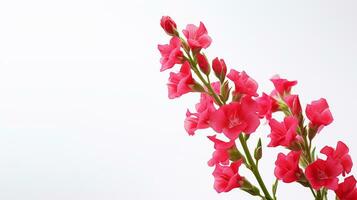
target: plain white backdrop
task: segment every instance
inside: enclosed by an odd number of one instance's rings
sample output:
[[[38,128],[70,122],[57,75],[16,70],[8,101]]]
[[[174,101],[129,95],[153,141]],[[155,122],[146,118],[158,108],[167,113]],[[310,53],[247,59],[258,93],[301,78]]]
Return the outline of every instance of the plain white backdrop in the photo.
[[[205,164],[212,154],[212,145],[206,138],[212,131],[202,131],[194,137],[188,137],[183,127],[186,108],[194,106],[198,99],[198,95],[189,95],[177,100],[170,101],[167,97],[166,84],[168,73],[160,73],[159,55],[157,44],[167,43],[169,39],[160,28],[159,21],[162,15],[171,15],[181,29],[187,24],[204,21],[213,40],[211,47],[206,51],[209,57],[223,57],[231,69],[244,70],[260,83],[260,91],[271,91],[272,85],[268,79],[276,74],[300,81],[294,92],[299,93],[303,104],[322,97],[327,98],[335,120],[331,126],[325,128],[318,138],[319,148],[326,144],[334,146],[338,140],[342,140],[349,145],[353,160],[357,162],[356,90],[357,82],[357,22],[357,1],[282,1],[167,1],[73,0],[51,1],[0,0],[0,199],[9,200],[103,200],[172,200],[195,199],[215,200],[238,199],[255,199],[237,190],[224,194],[217,194],[213,189],[212,169]],[[296,184],[281,184],[278,191],[279,199],[312,199],[309,191]],[[273,163],[279,150],[265,148],[261,167],[264,179],[269,183],[273,183]],[[263,137],[266,146],[269,129],[265,127],[259,130],[252,138]]]

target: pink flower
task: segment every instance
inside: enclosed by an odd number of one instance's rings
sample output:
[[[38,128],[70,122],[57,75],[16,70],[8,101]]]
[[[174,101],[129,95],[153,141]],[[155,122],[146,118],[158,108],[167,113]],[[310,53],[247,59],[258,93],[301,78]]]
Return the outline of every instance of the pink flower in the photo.
[[[282,153],[279,153],[277,159],[275,163],[275,168],[274,173],[276,177],[286,183],[290,183],[296,181],[301,177],[302,171],[299,167],[299,161],[301,153],[300,151],[292,151],[286,155]]]
[[[235,147],[235,143],[234,140],[228,141],[230,142],[225,142],[216,138],[216,135],[212,136],[208,136],[209,139],[213,142],[214,142],[214,146],[215,150],[213,154],[211,159],[208,161],[208,165],[212,167],[213,166],[220,163],[225,165],[229,164],[229,158],[230,156],[228,151],[232,148]]]
[[[237,138],[241,132],[248,134],[250,134],[256,130],[260,123],[259,118],[256,112],[256,107],[254,100],[244,99],[243,98],[242,102],[233,102],[229,104],[221,106],[218,110],[213,113],[211,117],[211,126],[215,131],[219,133],[223,132],[229,139],[233,140]]]
[[[214,141],[214,148],[217,150],[226,150],[232,148],[235,144],[234,140],[231,140],[228,142],[223,141],[216,138],[216,135],[212,136],[207,136],[213,143]]]
[[[357,195],[356,180],[353,175],[349,177],[344,179],[344,182],[340,183],[337,190],[335,190],[336,195],[339,199],[340,200],[357,200]]]
[[[321,153],[326,155],[327,157],[327,159],[331,159],[336,161],[342,165],[343,169],[343,170],[342,174],[345,176],[345,174],[350,172],[352,168],[353,162],[352,164],[352,160],[349,154],[348,155],[349,149],[343,142],[340,141],[337,143],[336,150],[333,148],[329,146],[326,146],[320,151]]]
[[[220,89],[221,91],[221,84],[218,80],[217,82],[212,82],[211,85],[213,89],[215,92],[215,93],[220,94],[221,93]]]
[[[160,71],[163,71],[171,68],[176,64],[181,64],[183,61],[183,54],[181,50],[180,51],[181,43],[181,42],[179,38],[178,37],[174,37],[170,39],[170,44],[164,45],[158,45],[158,48],[162,56],[160,60],[160,62],[162,65]]]
[[[195,131],[199,129],[198,126],[198,119],[199,115],[196,113],[192,113],[188,110],[187,109],[186,116],[184,123],[184,127],[188,134],[191,136],[195,134]],[[202,129],[207,128],[209,128],[205,126],[201,126]]]
[[[172,36],[177,34],[176,29],[177,28],[176,23],[170,18],[172,17],[166,16],[162,16],[160,23],[161,26],[167,34]]]
[[[295,139],[296,139],[297,133],[298,120],[295,117],[291,116],[287,116],[289,117],[285,117],[283,122],[279,122],[274,119],[270,119],[269,123],[271,130],[271,132],[269,136],[271,140],[268,146],[271,147],[281,146],[288,147],[292,144]]]
[[[204,93],[201,94],[200,102],[196,104],[196,109],[197,113],[192,113],[188,110],[186,114],[186,118],[185,121],[184,126],[189,135],[194,135],[196,130],[208,128],[209,126],[210,121],[209,120],[211,115],[215,110],[213,103],[213,101],[211,97]]]
[[[288,95],[290,96],[286,96],[284,99],[290,110],[295,117],[297,117],[301,116],[302,110],[300,102],[298,95]]]
[[[171,99],[179,97],[182,95],[193,91],[192,87],[194,86],[195,82],[193,78],[191,72],[190,65],[187,60],[181,67],[180,72],[176,73],[171,72],[170,74],[168,86],[168,90],[169,98]]]
[[[213,175],[215,179],[214,186],[215,190],[219,193],[224,192],[228,192],[235,188],[237,188],[241,186],[241,182],[243,181],[243,177],[239,176],[238,170],[243,161],[240,160],[235,162],[234,162],[229,166],[224,166],[217,164],[213,173],[211,174]]]
[[[321,98],[321,99],[312,102],[312,103],[307,105],[306,110],[306,114],[308,118],[311,122],[311,126],[317,128],[321,130],[322,126],[326,126],[333,122],[333,118],[331,113],[329,109],[329,106],[327,102],[324,98]]]
[[[265,117],[269,120],[271,119],[272,115],[272,113],[277,111],[279,110],[279,106],[275,99],[268,95],[264,93],[263,92],[262,96],[257,98],[256,100],[258,107],[258,111],[259,115],[261,118]]]
[[[287,79],[283,79],[278,76],[276,76],[271,79],[271,80],[273,83],[276,91],[279,95],[283,97],[284,96],[287,94],[290,94],[291,88],[297,84],[297,81],[288,81]]]
[[[309,165],[308,165],[305,171],[306,177],[310,183],[312,187],[316,190],[318,190],[322,187],[327,187],[325,188],[333,190],[337,189],[338,185],[338,178],[337,178],[342,172],[342,166],[337,162],[331,159],[326,161],[321,159],[318,159]]]
[[[201,70],[204,74],[209,75],[210,71],[210,66],[208,61],[205,55],[203,55],[199,53],[197,53],[197,56],[196,54],[198,64]]]
[[[213,166],[219,164],[228,165],[229,163],[229,153],[227,151],[223,150],[215,150],[212,155],[212,157],[208,162],[208,166],[212,167]]]
[[[218,79],[219,77],[219,79],[222,83],[226,75],[227,71],[227,67],[224,60],[223,59],[219,59],[217,56],[212,62],[212,67],[215,74]]]
[[[233,69],[232,68],[228,74],[227,73],[227,78],[234,82],[235,86],[235,94],[243,94],[251,96],[258,96],[257,92],[258,86],[257,82],[247,75],[245,71],[239,72]]]
[[[183,33],[187,39],[189,45],[192,50],[197,51],[195,50],[199,50],[202,48],[208,48],[210,45],[212,40],[211,39],[209,35],[208,37],[208,33],[203,23],[201,21],[199,27],[196,26],[192,24],[189,24],[185,27],[187,28],[183,30]]]

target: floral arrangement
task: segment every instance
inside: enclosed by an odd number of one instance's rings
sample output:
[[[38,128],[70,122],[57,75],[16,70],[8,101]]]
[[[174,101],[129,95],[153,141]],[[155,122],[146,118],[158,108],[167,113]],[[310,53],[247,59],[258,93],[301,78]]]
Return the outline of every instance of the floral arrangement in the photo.
[[[200,99],[195,107],[196,111],[187,111],[184,127],[189,135],[195,135],[195,130],[211,128],[218,134],[207,137],[214,145],[214,151],[208,165],[213,168],[214,188],[218,193],[231,191],[236,188],[265,200],[277,200],[277,194],[278,182],[291,183],[296,182],[308,189],[316,200],[328,199],[327,192],[334,192],[338,200],[357,200],[356,178],[350,174],[353,164],[347,145],[339,141],[335,147],[325,146],[320,150],[321,156],[316,152],[313,141],[325,127],[333,122],[333,117],[330,111],[327,101],[323,98],[313,101],[305,107],[305,116],[298,95],[291,92],[297,81],[290,81],[276,76],[271,79],[275,89],[269,94],[263,93],[260,96],[257,92],[258,83],[245,72],[232,69],[227,73],[227,67],[223,59],[215,58],[211,63],[202,50],[210,46],[212,40],[202,22],[197,26],[189,23],[182,32],[184,37],[179,34],[176,23],[169,16],[163,16],[161,20],[161,27],[171,37],[169,44],[157,45],[161,55],[161,72],[170,69],[177,65],[181,65],[179,72],[170,72],[168,83],[168,98],[173,99],[191,92],[200,93]],[[248,146],[248,140],[260,125],[260,121],[265,118],[272,130],[268,136],[270,140],[268,147],[282,147],[288,150],[288,154],[280,153],[276,157],[274,174],[276,178],[275,183],[269,188],[263,180],[259,168],[259,162],[262,157],[262,141],[260,137],[253,151]],[[257,185],[253,184],[239,172],[239,168],[244,166],[254,175]],[[277,113],[281,113],[284,119],[278,120]],[[212,82],[212,73],[218,81]]]

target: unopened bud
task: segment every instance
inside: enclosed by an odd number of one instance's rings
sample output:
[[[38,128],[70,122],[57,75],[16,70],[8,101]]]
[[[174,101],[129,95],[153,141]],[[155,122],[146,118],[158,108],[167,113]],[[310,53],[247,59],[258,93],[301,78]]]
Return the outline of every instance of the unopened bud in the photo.
[[[200,69],[204,74],[209,75],[210,71],[210,66],[206,57],[207,56],[200,54],[202,53],[197,53],[196,58],[197,56],[197,61],[200,68]]]
[[[177,35],[177,31],[176,30],[177,26],[175,22],[170,18],[172,17],[167,16],[163,16],[161,19],[160,26],[161,24],[161,26],[168,35],[172,36]]]
[[[217,78],[222,82],[224,81],[227,71],[227,68],[225,63],[223,59],[218,59],[218,57],[217,57],[212,61],[212,65],[213,71],[214,71]]]

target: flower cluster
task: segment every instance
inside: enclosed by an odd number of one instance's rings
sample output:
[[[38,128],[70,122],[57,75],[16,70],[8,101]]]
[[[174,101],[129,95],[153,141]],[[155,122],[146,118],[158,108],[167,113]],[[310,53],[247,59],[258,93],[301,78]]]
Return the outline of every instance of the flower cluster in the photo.
[[[170,72],[168,83],[168,98],[173,99],[188,93],[200,93],[200,98],[193,111],[187,110],[184,126],[189,135],[195,135],[197,131],[209,128],[217,133],[208,137],[214,147],[212,157],[208,162],[209,167],[215,167],[212,174],[214,178],[214,189],[218,192],[227,192],[237,188],[266,200],[277,200],[276,193],[278,182],[291,183],[296,182],[310,190],[315,198],[319,200],[327,199],[327,192],[333,190],[339,200],[357,200],[356,180],[353,175],[349,175],[352,169],[352,161],[347,145],[339,141],[336,147],[325,146],[321,150],[322,157],[317,156],[313,141],[323,128],[333,122],[333,117],[330,111],[327,101],[323,98],[313,101],[303,109],[300,103],[299,96],[292,93],[293,87],[297,85],[297,81],[292,81],[276,76],[271,79],[274,89],[269,93],[258,94],[258,83],[245,72],[232,69],[228,72],[226,62],[221,58],[216,57],[210,62],[203,50],[209,47],[212,41],[205,26],[202,22],[197,26],[189,23],[182,32],[184,37],[180,35],[175,22],[168,15],[161,18],[161,26],[171,38],[168,44],[158,45],[161,56],[161,72],[170,69],[177,65],[181,67],[175,72]],[[262,157],[262,141],[260,137],[253,152],[248,147],[248,140],[261,124],[262,119],[267,121],[271,131],[265,134],[270,140],[267,146],[272,148],[281,147],[287,150],[287,154],[279,153],[276,160],[274,173],[277,179],[270,192],[265,184],[258,168],[259,161]],[[238,171],[242,165],[252,172],[259,186],[253,184]],[[211,82],[213,75],[217,81]]]

